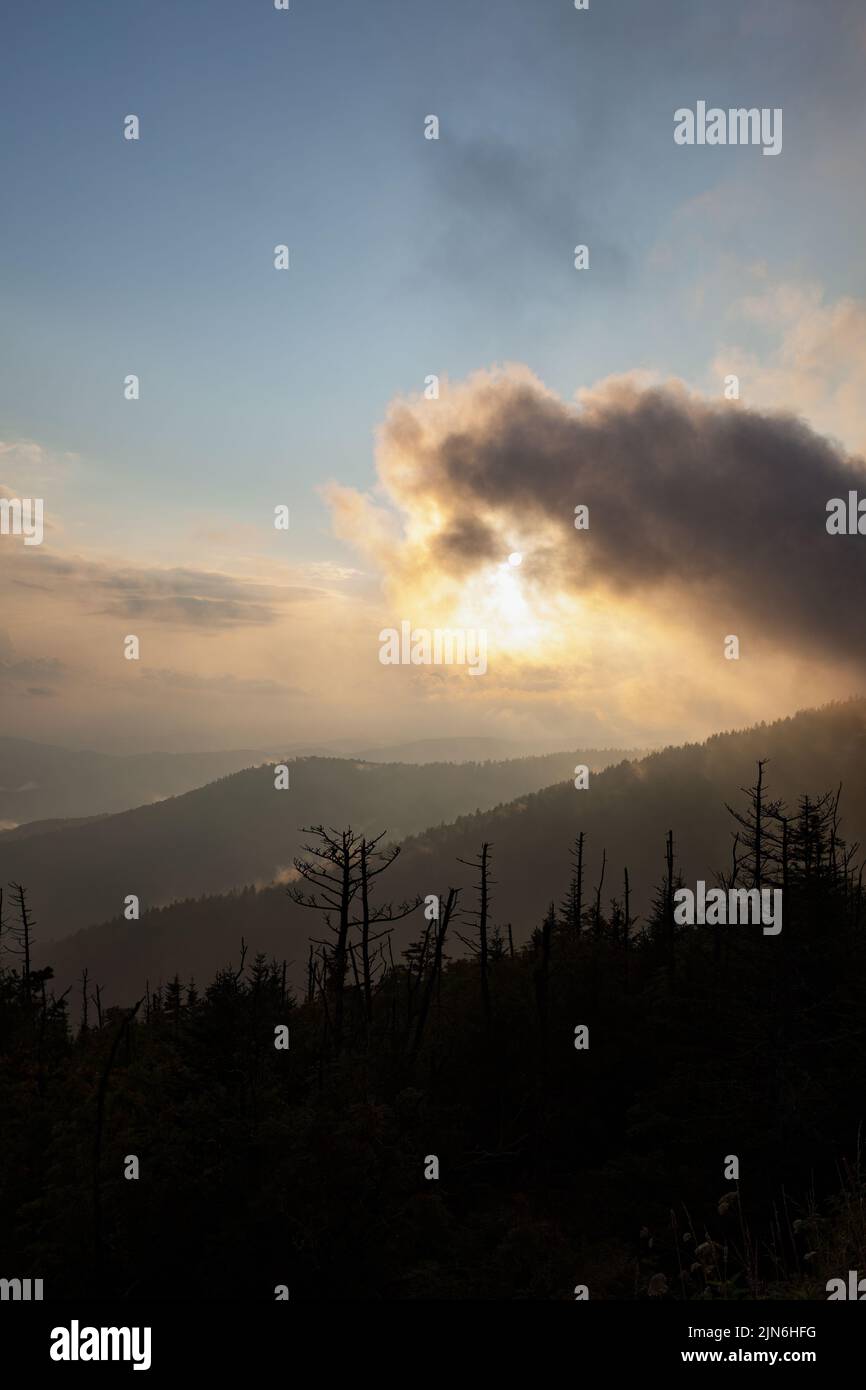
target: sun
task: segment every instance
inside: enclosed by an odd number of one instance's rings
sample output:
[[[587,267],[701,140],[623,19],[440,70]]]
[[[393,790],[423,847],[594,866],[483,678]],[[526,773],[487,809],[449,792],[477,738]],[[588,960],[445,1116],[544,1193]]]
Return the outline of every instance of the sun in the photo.
[[[490,643],[500,651],[516,657],[540,660],[557,644],[559,629],[551,620],[550,605],[529,583],[521,572],[523,552],[513,550],[507,559],[478,573],[468,580],[457,604],[455,618],[461,625],[481,627],[488,631]]]
[[[500,620],[511,625],[524,626],[532,621],[531,609],[523,593],[519,576],[515,572],[510,556],[509,562],[498,567],[490,578],[490,598],[491,608]]]

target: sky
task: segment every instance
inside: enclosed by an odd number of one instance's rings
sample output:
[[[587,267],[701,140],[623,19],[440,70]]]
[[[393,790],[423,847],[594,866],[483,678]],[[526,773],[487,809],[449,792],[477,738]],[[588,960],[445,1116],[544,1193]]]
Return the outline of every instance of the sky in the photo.
[[[801,502],[812,478],[842,477],[866,448],[866,271],[863,266],[866,14],[858,0],[730,0],[724,7],[685,0],[594,0],[580,13],[567,0],[293,1],[285,13],[266,0],[23,5],[15,0],[2,19],[7,68],[0,97],[0,496],[45,498],[43,545],[0,535],[0,694],[8,734],[122,751],[477,734],[611,744],[679,741],[861,689],[856,641],[821,642],[820,614],[779,625],[780,598],[756,607],[749,578],[732,585],[679,564],[625,583],[612,550],[585,551],[577,584],[564,550],[577,539],[562,520],[600,484],[574,413],[600,411],[613,434],[657,392],[715,440],[726,374],[740,376],[739,411],[767,419],[725,474],[732,497],[765,456],[779,460],[765,480],[759,531],[725,513],[725,486],[696,490],[682,530],[667,537],[680,556],[731,529],[778,560],[808,610],[805,568],[825,569],[822,528],[798,530],[801,562],[790,552],[784,439],[772,412],[791,412],[816,433],[798,452]],[[490,627],[493,657],[483,679],[461,670],[382,667],[378,632],[403,620]],[[673,112],[697,104],[783,110],[783,150],[676,145]],[[637,432],[630,460],[611,447],[608,516],[625,506],[633,535],[669,516],[636,486],[651,437]],[[832,551],[834,584],[850,588],[853,537]],[[486,460],[502,493],[461,483]],[[567,437],[565,461],[542,427],[553,411]],[[742,660],[721,664],[722,636],[741,632]],[[463,470],[450,467],[454,433],[473,442]],[[677,453],[683,488],[707,462]],[[510,466],[503,474],[496,448],[508,421]],[[454,524],[483,523],[464,544],[453,543]],[[140,660],[123,659],[126,635],[140,636]],[[274,529],[274,506],[290,507],[290,529]],[[128,114],[139,116],[140,140],[122,138]],[[124,379],[139,376],[140,400],[124,399]],[[289,246],[290,269],[274,269],[276,245]],[[589,269],[574,269],[575,245],[589,246]],[[419,419],[425,448],[398,426]],[[430,374],[440,377],[440,400],[423,395]],[[439,140],[424,139],[429,115],[439,118]],[[731,560],[742,576],[749,559],[735,544]],[[524,383],[519,426],[512,398]]]

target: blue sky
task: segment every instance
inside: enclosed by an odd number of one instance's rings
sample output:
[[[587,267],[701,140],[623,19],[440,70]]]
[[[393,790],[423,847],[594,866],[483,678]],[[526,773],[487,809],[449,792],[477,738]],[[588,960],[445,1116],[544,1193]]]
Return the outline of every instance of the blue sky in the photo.
[[[819,283],[828,300],[863,295],[864,14],[855,0],[729,0],[724,6],[685,0],[595,0],[581,13],[566,0],[294,0],[287,14],[263,0],[157,0],[135,3],[10,4],[3,19],[5,71],[0,100],[0,177],[5,197],[0,229],[0,438],[77,459],[71,483],[58,489],[66,547],[107,546],[166,564],[214,564],[197,522],[228,517],[255,526],[281,501],[292,506],[292,558],[357,564],[350,545],[335,538],[319,488],[330,480],[365,490],[375,483],[374,434],[392,398],[419,391],[432,371],[456,380],[499,361],[523,362],[564,398],[606,376],[644,367],[715,390],[718,349],[727,342],[757,356],[773,350],[777,323],[730,326],[729,307],[756,264],[771,284]],[[752,148],[682,149],[672,143],[673,110],[703,98],[710,104],[784,108],[784,150],[777,159]],[[574,272],[574,243],[590,244],[591,272]],[[140,375],[142,400],[123,401],[123,377]],[[273,270],[273,246],[290,245],[292,270]],[[121,138],[126,114],[140,116],[140,142]],[[425,115],[441,119],[440,141],[423,140]]]
[[[392,395],[419,389],[428,371],[459,376],[496,360],[523,360],[563,394],[611,372],[647,365],[690,376],[712,347],[712,326],[677,309],[675,290],[724,255],[772,262],[780,274],[816,264],[827,287],[863,291],[858,226],[845,222],[845,187],[834,189],[838,216],[829,219],[805,176],[819,146],[845,139],[864,60],[844,22],[854,5],[603,3],[577,14],[564,0],[329,3],[295,0],[289,13],[276,13],[267,2],[147,3],[10,6],[4,45],[10,61],[2,95],[3,261],[2,416],[5,433],[80,454],[146,513],[149,493],[182,508],[266,505],[289,489],[306,548],[326,544],[327,520],[312,488],[329,475],[360,485],[372,475],[371,434]],[[672,111],[700,96],[717,103],[784,107],[783,156],[768,160],[752,149],[713,150],[713,161],[672,145]],[[674,277],[647,262],[677,208],[726,179],[738,182],[740,215],[698,247],[683,244]],[[142,398],[133,414],[119,387],[127,370],[142,377]],[[569,253],[577,240],[591,244],[592,274],[577,276]],[[293,269],[283,276],[272,270],[272,246],[287,241]],[[122,119],[130,111],[142,119],[140,143],[121,139]],[[423,141],[423,117],[440,116],[441,141]]]

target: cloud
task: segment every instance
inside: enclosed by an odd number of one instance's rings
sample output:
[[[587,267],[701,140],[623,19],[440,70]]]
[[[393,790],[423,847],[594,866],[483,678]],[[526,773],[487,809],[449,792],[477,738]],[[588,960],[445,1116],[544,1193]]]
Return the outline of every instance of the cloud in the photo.
[[[719,350],[714,365],[717,374],[733,372],[740,376],[742,398],[768,409],[784,408],[789,402],[797,402],[797,409],[817,430],[842,440],[849,449],[866,450],[866,302],[846,295],[831,302],[817,283],[782,283],[768,286],[760,266],[751,268],[756,285],[751,293],[739,296],[729,308],[729,318],[741,322],[751,338],[757,331],[769,340],[767,349],[760,352],[731,344]]]
[[[0,440],[0,468],[6,478],[13,477],[13,490],[19,495],[22,491],[28,495],[42,492],[58,481],[65,479],[80,461],[79,455],[70,451],[58,453],[31,439],[20,439],[14,441]]]
[[[275,620],[274,611],[264,605],[226,598],[216,598],[199,595],[169,594],[156,595],[128,594],[114,599],[99,611],[105,615],[176,624],[188,627],[219,629],[231,627],[268,624]]]
[[[30,553],[0,556],[0,566],[5,565],[7,582],[20,587],[38,589],[61,598],[74,597],[91,612],[203,630],[258,627],[274,623],[282,606],[319,598],[321,591],[298,585],[263,584],[222,573],[181,567],[171,568],[124,567],[74,556],[67,557],[41,547],[33,547]]]
[[[230,673],[221,673],[209,675],[180,671],[169,668],[145,669],[142,673],[143,680],[163,687],[221,695],[236,696],[271,697],[301,696],[306,693],[301,689],[273,679],[240,677]]]
[[[713,615],[723,634],[742,627],[800,653],[818,650],[846,664],[857,657],[866,585],[860,539],[826,534],[826,502],[866,483],[864,466],[790,414],[763,413],[691,394],[678,382],[653,387],[630,377],[608,380],[565,404],[523,367],[480,372],[436,402],[399,400],[390,410],[380,435],[378,467],[380,487],[401,523],[398,544],[382,547],[382,508],[344,489],[333,497],[338,526],[349,516],[357,539],[377,562],[391,594],[437,590],[456,599],[468,578],[503,562],[511,549],[522,549],[521,583],[536,602],[560,591],[602,608],[624,602],[631,611],[675,619]],[[590,529],[575,531],[574,508],[581,503],[589,507]]]
[[[61,681],[66,669],[64,662],[54,658],[17,657],[9,634],[0,629],[0,689],[15,691],[26,686],[27,693],[36,696],[49,696],[56,692],[45,683]]]

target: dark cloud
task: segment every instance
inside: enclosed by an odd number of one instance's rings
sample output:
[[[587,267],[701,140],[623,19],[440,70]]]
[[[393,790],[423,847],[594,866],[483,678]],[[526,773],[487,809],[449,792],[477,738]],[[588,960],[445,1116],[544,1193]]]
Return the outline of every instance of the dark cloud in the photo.
[[[501,547],[495,532],[478,519],[471,517],[461,517],[453,520],[450,526],[435,538],[435,552],[442,565],[453,572],[473,568],[480,559],[494,560],[500,558]]]
[[[669,614],[709,607],[729,632],[749,624],[770,639],[816,646],[839,657],[866,661],[861,635],[866,584],[866,536],[830,536],[826,530],[828,500],[866,486],[865,468],[793,416],[760,414],[729,402],[706,402],[675,386],[641,389],[628,379],[605,383],[574,406],[562,403],[525,372],[478,377],[455,392],[453,405],[436,415],[408,405],[394,408],[384,428],[380,475],[395,502],[409,514],[437,515],[439,527],[419,545],[406,545],[398,561],[462,574],[489,565],[492,535],[499,535],[498,558],[509,535],[537,536],[538,547],[527,546],[523,572],[526,583],[581,592],[608,591],[670,605]],[[588,505],[590,529],[574,530],[574,507]]]

